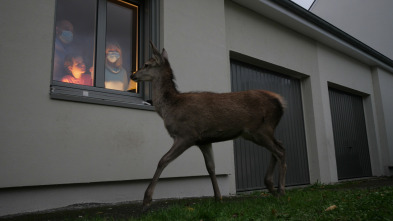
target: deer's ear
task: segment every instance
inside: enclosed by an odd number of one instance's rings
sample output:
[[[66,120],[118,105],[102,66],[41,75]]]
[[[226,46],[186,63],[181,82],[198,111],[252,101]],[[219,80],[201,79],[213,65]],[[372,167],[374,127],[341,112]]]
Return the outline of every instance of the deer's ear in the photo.
[[[158,55],[160,55],[160,52],[159,51],[152,42],[151,40],[150,43],[150,44],[152,48],[153,52],[153,54]]]
[[[168,60],[168,55],[167,51],[163,48],[161,55],[164,59]]]
[[[161,57],[159,55],[153,54],[152,58],[154,59],[157,64],[161,64]]]

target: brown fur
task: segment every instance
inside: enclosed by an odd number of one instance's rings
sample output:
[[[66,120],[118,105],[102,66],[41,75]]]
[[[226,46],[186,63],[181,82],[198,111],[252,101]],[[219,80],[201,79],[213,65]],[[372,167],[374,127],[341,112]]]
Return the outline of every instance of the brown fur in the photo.
[[[162,54],[152,44],[153,52],[153,57],[145,64],[144,68],[135,73],[130,77],[135,81],[151,81],[153,89],[153,104],[158,114],[163,118],[165,126],[169,134],[174,140],[172,148],[163,156],[158,165],[155,175],[145,193],[143,205],[146,210],[150,205],[155,186],[164,168],[187,149],[194,145],[198,145],[204,156],[207,169],[211,178],[216,199],[220,201],[221,197],[215,174],[213,153],[211,143],[228,140],[241,136],[267,148],[272,154],[271,162],[265,177],[265,183],[270,192],[275,193],[272,179],[276,161],[280,162],[279,188],[278,193],[284,195],[286,166],[285,159],[285,151],[280,142],[274,138],[274,131],[282,116],[286,105],[283,98],[275,93],[263,90],[256,90],[228,93],[197,92],[191,93],[180,93],[176,88],[173,72],[168,61],[168,56],[164,48]]]

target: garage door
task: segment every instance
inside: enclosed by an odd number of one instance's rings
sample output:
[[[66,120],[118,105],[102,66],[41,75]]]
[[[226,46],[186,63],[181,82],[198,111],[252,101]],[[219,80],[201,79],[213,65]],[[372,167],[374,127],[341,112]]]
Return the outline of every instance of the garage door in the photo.
[[[337,170],[339,179],[343,179],[365,177],[372,175],[371,168],[367,136],[362,97],[337,90],[329,88],[329,95],[332,119],[337,168]]]
[[[276,131],[276,138],[281,141],[286,149],[288,166],[286,180],[287,185],[309,184],[309,175],[304,125],[300,85],[300,81],[296,79],[256,67],[239,61],[231,60],[231,69],[232,91],[241,91],[253,89],[262,89],[272,91],[281,94],[287,101],[288,107]],[[242,138],[238,138],[234,142],[236,177],[236,187],[238,192],[265,188],[264,182],[264,178],[270,159],[271,154],[264,148]],[[277,174],[275,179],[277,182]]]

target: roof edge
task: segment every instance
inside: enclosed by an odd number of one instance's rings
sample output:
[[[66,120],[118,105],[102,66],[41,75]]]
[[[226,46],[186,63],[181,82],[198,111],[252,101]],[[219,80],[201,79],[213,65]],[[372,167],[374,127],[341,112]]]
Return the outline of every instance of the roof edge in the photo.
[[[340,29],[304,8],[289,0],[231,0],[234,2],[256,12],[261,15],[271,19],[301,34],[309,37],[315,41],[333,48],[363,62],[371,67],[379,67],[393,73],[393,60],[376,50]]]
[[[300,6],[289,0],[270,0],[280,6],[286,10],[291,12],[302,18],[307,21],[319,27],[329,33],[335,36],[341,40],[347,43],[363,52],[368,54],[389,66],[393,68],[393,60],[376,50],[352,36],[323,19],[311,12],[305,9]]]

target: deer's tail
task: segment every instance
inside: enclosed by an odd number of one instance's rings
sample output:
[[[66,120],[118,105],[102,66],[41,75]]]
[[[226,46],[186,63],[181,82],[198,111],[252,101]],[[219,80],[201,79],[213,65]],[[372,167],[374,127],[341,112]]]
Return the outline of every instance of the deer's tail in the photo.
[[[268,91],[264,91],[267,93],[271,96],[275,98],[280,104],[283,112],[287,107],[287,103],[285,99],[280,95],[276,93]]]
[[[280,95],[276,94],[276,96],[274,96],[278,99],[281,104],[282,109],[285,110],[287,107],[287,101]]]

